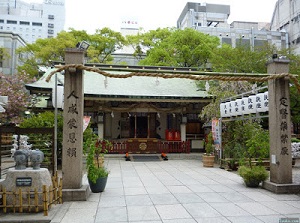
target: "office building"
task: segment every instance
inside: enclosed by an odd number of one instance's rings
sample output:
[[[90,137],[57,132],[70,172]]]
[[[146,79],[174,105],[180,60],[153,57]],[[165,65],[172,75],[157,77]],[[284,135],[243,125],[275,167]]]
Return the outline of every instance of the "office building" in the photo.
[[[294,0],[280,0],[276,2],[276,3],[271,21],[271,30],[274,30],[283,32],[287,32],[289,37],[288,42],[289,46],[293,51],[294,53],[299,54],[300,54],[300,1]]]
[[[20,35],[27,43],[32,43],[39,38],[48,38],[55,37],[57,33],[64,29],[65,19],[65,0],[44,0],[42,4],[38,3],[29,3],[22,0],[1,0],[0,5],[0,31],[5,31]]]
[[[279,49],[286,49],[288,46],[288,33],[284,31],[270,31],[268,23],[235,21],[230,24],[227,22],[230,15],[230,6],[226,5],[202,3],[194,3],[188,2],[184,8],[177,22],[177,28],[181,29],[188,28],[193,28],[199,31],[210,35],[219,37],[221,45],[225,43],[235,47],[239,44],[248,45],[252,47],[262,46],[266,43],[274,45]]]

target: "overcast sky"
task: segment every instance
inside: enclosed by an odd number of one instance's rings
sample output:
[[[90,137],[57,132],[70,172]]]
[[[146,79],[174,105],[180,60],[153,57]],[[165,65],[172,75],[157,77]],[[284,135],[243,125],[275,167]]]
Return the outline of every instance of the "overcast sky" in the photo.
[[[65,27],[66,31],[70,27],[80,30],[85,30],[92,34],[98,28],[108,27],[116,31],[120,31],[120,27],[122,19],[132,18],[138,21],[140,27],[144,28],[146,30],[167,27],[176,27],[176,22],[188,0],[105,0],[65,0],[66,6],[66,22]],[[213,0],[199,1],[195,0],[189,2],[201,2],[231,5],[231,13],[229,17],[229,23],[233,21],[269,22],[271,21],[273,11],[275,6],[276,0]],[[42,0],[26,0],[30,2],[42,2]]]

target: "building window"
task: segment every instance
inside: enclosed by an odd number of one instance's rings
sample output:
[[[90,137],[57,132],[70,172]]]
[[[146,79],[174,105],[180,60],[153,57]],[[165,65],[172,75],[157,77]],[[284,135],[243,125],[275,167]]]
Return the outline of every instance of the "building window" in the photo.
[[[54,28],[54,24],[50,23],[48,23],[48,28]]]
[[[7,24],[17,24],[17,21],[13,20],[7,20]]]
[[[42,23],[32,22],[32,25],[35,26],[42,26]]]
[[[2,19],[0,19],[0,23],[4,23],[4,20]]]
[[[48,30],[48,34],[54,34],[54,30]]]
[[[54,15],[48,15],[48,19],[54,19]]]
[[[0,29],[3,30],[3,26],[0,26]]]
[[[20,25],[30,25],[30,22],[24,21],[20,21]]]

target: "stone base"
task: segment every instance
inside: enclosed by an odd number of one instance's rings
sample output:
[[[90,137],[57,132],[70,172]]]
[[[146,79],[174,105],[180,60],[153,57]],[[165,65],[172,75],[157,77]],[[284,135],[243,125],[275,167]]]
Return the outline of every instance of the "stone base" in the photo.
[[[268,190],[277,194],[295,194],[300,193],[300,184],[293,183],[289,184],[279,184],[268,181],[264,181],[262,185],[263,188]]]
[[[47,189],[52,185],[52,181],[50,172],[45,168],[41,168],[37,170],[33,170],[32,168],[27,168],[23,170],[17,170],[14,168],[10,168],[7,173],[5,180],[1,181],[0,185],[8,191],[12,192],[20,189],[24,192],[29,191],[34,192],[35,188],[39,192],[43,192],[43,185],[47,185]],[[27,194],[23,192],[22,196],[22,203],[24,204],[24,208],[28,203],[30,199],[30,205],[34,205],[34,195],[31,195],[31,198],[29,199]],[[18,195],[14,199],[14,195],[7,195],[7,205],[12,205],[20,203]],[[43,194],[38,194],[38,201],[40,205],[43,205]],[[25,178],[29,180],[23,184],[20,181]],[[42,208],[40,206],[39,211],[42,211]],[[26,207],[23,211],[26,212]]]
[[[78,189],[64,189],[62,190],[63,198],[63,202],[68,201],[87,201],[88,198],[91,192],[90,189],[89,185],[82,185],[82,187]]]

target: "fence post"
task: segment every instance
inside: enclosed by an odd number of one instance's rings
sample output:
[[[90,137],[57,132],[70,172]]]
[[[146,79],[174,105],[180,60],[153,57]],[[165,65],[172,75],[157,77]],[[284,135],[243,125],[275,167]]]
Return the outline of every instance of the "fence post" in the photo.
[[[7,211],[6,204],[7,206],[7,199],[6,188],[3,188],[3,212],[6,213]]]
[[[48,200],[47,193],[47,189],[46,185],[43,185],[43,202],[44,216],[48,216]]]
[[[18,189],[19,201],[19,212],[22,213],[23,211],[23,206],[22,208],[23,205],[22,192],[21,188]]]

